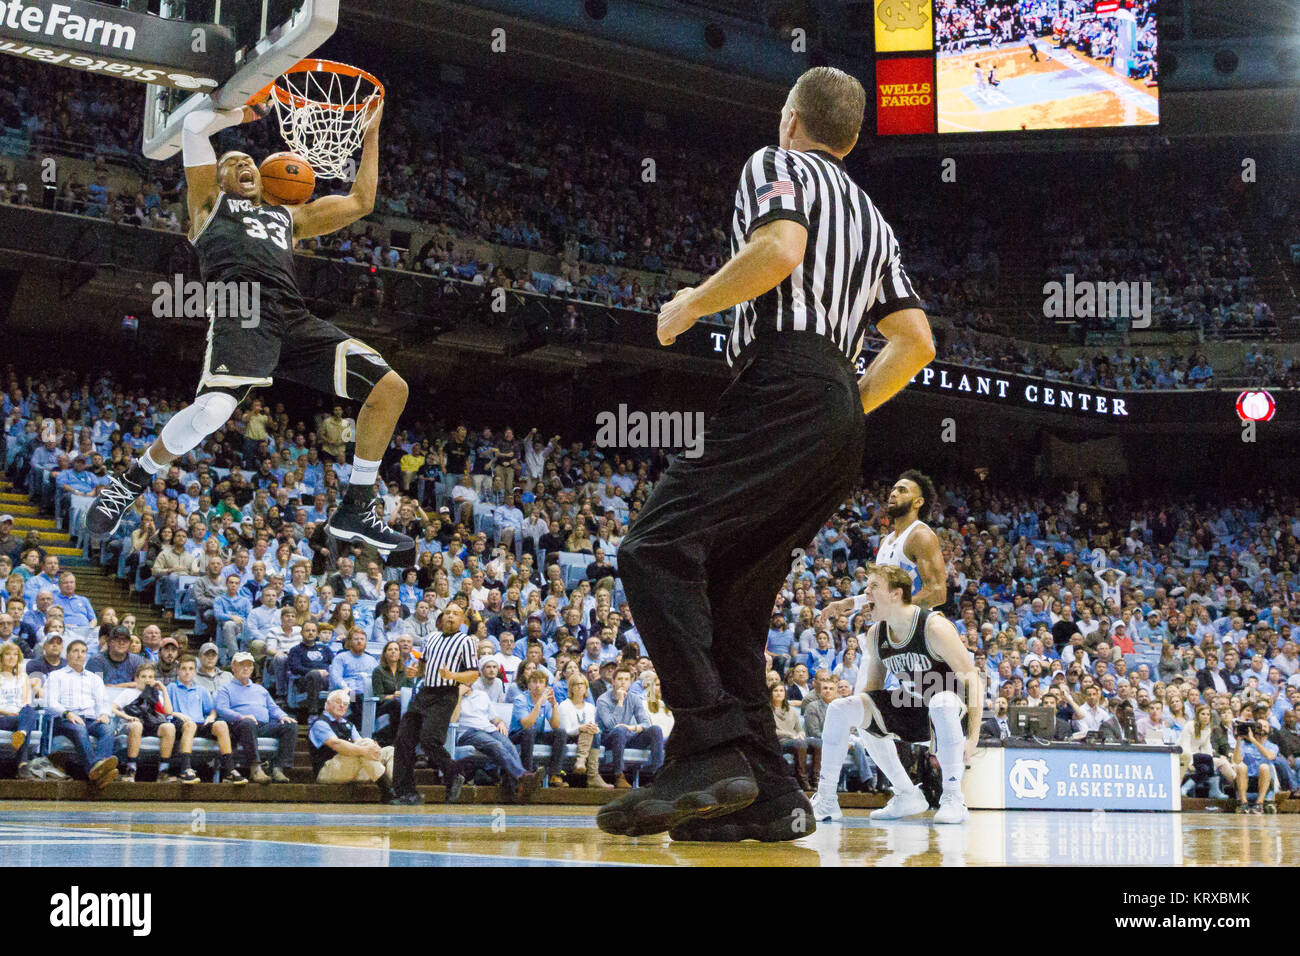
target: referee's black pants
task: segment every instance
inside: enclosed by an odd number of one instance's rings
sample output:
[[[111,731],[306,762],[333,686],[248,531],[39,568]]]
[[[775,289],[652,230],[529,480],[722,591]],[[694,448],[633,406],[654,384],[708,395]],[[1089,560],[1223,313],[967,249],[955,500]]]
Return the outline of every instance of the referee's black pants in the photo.
[[[756,341],[738,360],[739,372],[723,393],[705,432],[701,457],[677,460],[659,483],[618,549],[619,570],[633,614],[676,720],[667,747],[668,759],[681,759],[729,742],[741,745],[759,777],[787,776],[776,734],[765,676],[764,648],[774,599],[791,567],[793,548],[804,548],[860,480],[865,432],[856,376],[847,359],[824,336],[787,332]]]
[[[459,697],[458,685],[447,687],[422,687],[409,703],[406,713],[402,716],[394,747],[393,789],[398,795],[416,792],[414,764],[417,746],[422,747],[430,763],[442,773],[444,783],[449,783],[456,773],[455,762],[445,746],[448,728]]]

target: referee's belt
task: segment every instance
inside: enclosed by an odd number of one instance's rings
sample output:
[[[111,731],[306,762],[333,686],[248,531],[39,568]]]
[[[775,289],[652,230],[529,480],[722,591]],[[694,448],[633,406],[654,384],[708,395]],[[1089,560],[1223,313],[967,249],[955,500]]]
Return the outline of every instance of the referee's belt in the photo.
[[[856,379],[856,371],[849,359],[829,337],[811,331],[786,330],[782,331],[766,331],[744,347],[733,363],[733,379],[739,376],[760,356],[770,354],[800,355],[831,362],[835,370],[843,372],[851,381]]]

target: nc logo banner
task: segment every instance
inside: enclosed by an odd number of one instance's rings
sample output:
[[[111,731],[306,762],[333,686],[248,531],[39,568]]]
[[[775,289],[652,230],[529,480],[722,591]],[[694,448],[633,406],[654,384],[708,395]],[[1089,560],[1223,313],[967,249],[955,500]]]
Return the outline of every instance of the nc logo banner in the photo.
[[[933,48],[932,10],[931,0],[877,0],[875,8],[875,28],[876,50],[880,52],[916,52],[927,51]]]
[[[1006,753],[1005,804],[1007,808],[1106,810],[1176,810],[1179,806],[1177,755],[1166,751],[1110,751],[1088,748],[1047,748],[1030,750],[1008,749]]]
[[[1008,783],[1015,796],[1023,800],[1045,800],[1049,793],[1047,783],[1048,767],[1043,759],[1016,759],[1008,775]]]

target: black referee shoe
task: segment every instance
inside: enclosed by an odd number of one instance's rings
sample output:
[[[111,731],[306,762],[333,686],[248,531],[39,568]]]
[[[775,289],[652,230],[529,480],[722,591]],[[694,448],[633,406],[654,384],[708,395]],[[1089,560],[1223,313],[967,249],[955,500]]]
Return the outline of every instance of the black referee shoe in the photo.
[[[690,819],[722,816],[741,810],[755,800],[759,791],[750,765],[737,747],[725,745],[698,755],[666,761],[649,787],[632,790],[603,806],[598,812],[596,820],[598,827],[605,832],[619,835],[636,836],[665,832]]]
[[[414,540],[410,537],[390,529],[374,510],[377,499],[373,499],[367,504],[356,504],[349,496],[345,497],[327,524],[327,532],[339,541],[360,541],[378,549],[384,557],[393,552],[401,552],[414,549]]]
[[[103,486],[86,516],[86,527],[91,534],[98,537],[110,534],[115,531],[123,516],[150,483],[150,475],[137,463],[131,467],[125,475],[111,477],[109,484]]]
[[[816,830],[815,816],[811,803],[793,778],[783,778],[776,781],[760,780],[759,796],[752,804],[738,811],[716,819],[691,819],[672,828],[668,833],[673,841],[730,842],[753,840],[764,842],[792,841],[809,835]]]

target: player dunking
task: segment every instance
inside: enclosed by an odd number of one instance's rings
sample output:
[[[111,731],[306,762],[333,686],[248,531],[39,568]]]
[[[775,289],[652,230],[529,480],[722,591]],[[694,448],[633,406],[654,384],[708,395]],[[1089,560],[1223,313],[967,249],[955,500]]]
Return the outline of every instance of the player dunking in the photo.
[[[886,806],[870,814],[876,820],[896,819],[924,812],[929,804],[918,786],[911,781],[899,758],[895,741],[914,744],[933,740],[942,775],[942,794],[934,823],[963,823],[969,816],[961,789],[965,766],[978,745],[979,715],[982,709],[983,687],[973,659],[952,625],[943,615],[910,602],[911,577],[901,568],[881,564],[869,571],[865,594],[872,605],[875,621],[865,643],[865,686],[862,692],[831,702],[823,732],[824,766],[838,753],[838,762],[831,764],[837,771],[847,750],[848,727],[860,726],[868,754],[889,780],[895,793]],[[813,808],[818,820],[842,816],[831,789],[829,806],[820,787]],[[894,689],[885,689],[886,678],[891,675],[898,681]],[[963,734],[962,719],[970,716]]]
[[[261,313],[255,317],[218,316],[210,303],[207,347],[195,401],[168,421],[158,438],[125,474],[106,485],[86,518],[88,528],[95,536],[111,533],[139,494],[174,461],[223,426],[252,388],[272,385],[273,375],[342,397],[364,400],[357,422],[356,450],[349,488],[326,528],[335,539],[361,541],[386,553],[412,549],[413,539],[388,528],[374,510],[373,489],[381,459],[409,394],[406,383],[373,349],[310,312],[298,288],[293,265],[293,241],[334,232],[367,215],[373,207],[378,175],[378,133],[382,101],[370,103],[373,115],[364,137],[362,157],[351,191],[345,196],[327,196],[297,207],[263,204],[259,169],[248,154],[231,151],[217,160],[209,137],[220,130],[265,115],[253,107],[221,111],[195,110],[185,118],[182,138],[191,238],[205,283],[257,283]]]

